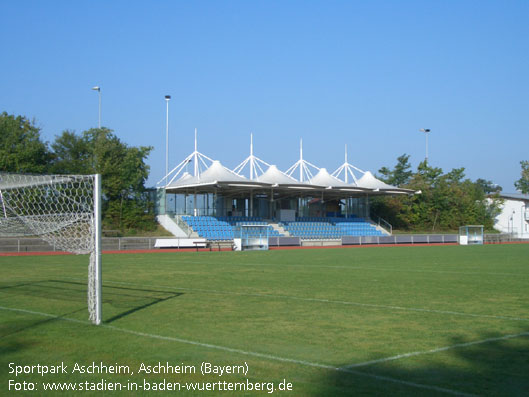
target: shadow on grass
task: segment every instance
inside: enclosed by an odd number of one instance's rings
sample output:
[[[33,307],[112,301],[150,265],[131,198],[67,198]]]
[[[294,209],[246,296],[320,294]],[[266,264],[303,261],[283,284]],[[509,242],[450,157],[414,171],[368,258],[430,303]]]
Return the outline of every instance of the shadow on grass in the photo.
[[[25,340],[22,342],[17,339],[17,335],[27,330],[33,329],[44,325],[59,321],[64,317],[67,317],[73,314],[86,310],[85,308],[84,308],[71,311],[58,316],[41,318],[43,317],[28,319],[18,319],[2,323],[0,326],[0,358],[7,356],[10,353],[16,352],[28,347],[28,345],[34,344]]]
[[[56,280],[43,280],[39,281],[16,283],[0,283],[0,293],[15,296],[23,296],[30,299],[31,304],[31,298],[38,298],[41,304],[43,300],[51,307],[56,306],[49,300],[58,300],[63,302],[70,307],[73,305],[80,307],[59,317],[64,317],[70,314],[86,310],[87,294],[87,287],[86,283],[72,281]],[[108,286],[103,284],[103,289],[102,294],[103,304],[109,306],[110,316],[103,321],[106,323],[110,323],[156,304],[175,298],[184,294],[181,293],[149,289],[118,286]],[[53,318],[35,322],[33,326],[37,326],[53,320]]]
[[[521,329],[518,334],[525,334],[511,339],[497,340],[503,335],[493,334],[482,334],[470,340],[455,336],[446,346],[461,345],[480,340],[492,340],[484,343],[458,347],[435,353],[429,353],[368,365],[355,367],[354,363],[344,364],[339,370],[333,371],[322,381],[322,389],[314,391],[313,396],[400,395],[404,396],[461,395],[512,396],[529,396],[529,329]]]
[[[73,314],[80,312],[84,310],[84,309],[77,309],[67,313],[60,315],[52,317],[47,317],[35,320],[23,320],[14,322],[4,323],[0,328],[0,338],[4,338],[24,331],[28,329],[34,328],[39,326],[61,320],[61,319]],[[0,347],[0,353],[3,352],[1,345]]]

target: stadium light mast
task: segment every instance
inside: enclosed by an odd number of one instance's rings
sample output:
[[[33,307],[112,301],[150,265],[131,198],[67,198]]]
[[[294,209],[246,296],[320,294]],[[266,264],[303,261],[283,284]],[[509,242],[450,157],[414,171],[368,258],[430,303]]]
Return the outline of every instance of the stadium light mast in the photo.
[[[425,162],[428,163],[428,136],[431,130],[429,129],[421,129],[418,131],[425,133],[426,142],[425,147]]]
[[[101,90],[99,86],[95,86],[91,89],[94,90],[98,92],[99,105],[98,120],[98,127],[100,130],[101,126]]]
[[[169,173],[168,166],[169,146],[169,102],[171,98],[171,96],[169,95],[165,95],[166,107],[166,158],[165,177],[165,181],[167,186],[168,171]]]

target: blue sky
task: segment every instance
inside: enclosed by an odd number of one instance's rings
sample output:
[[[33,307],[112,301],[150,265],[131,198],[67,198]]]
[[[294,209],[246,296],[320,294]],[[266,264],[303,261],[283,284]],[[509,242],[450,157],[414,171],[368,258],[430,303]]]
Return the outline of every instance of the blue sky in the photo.
[[[1,61],[0,66],[0,110],[35,118],[47,142],[67,128],[79,132],[98,125],[98,94],[90,89],[96,84],[102,87],[102,123],[130,145],[152,145],[150,186],[163,177],[165,168],[165,94],[170,94],[170,169],[193,150],[193,128],[199,131],[199,151],[233,168],[249,154],[249,134],[253,131],[256,156],[285,170],[298,159],[299,138],[303,138],[305,159],[332,172],[343,162],[344,144],[349,146],[349,161],[361,169],[375,172],[383,166],[393,166],[400,154],[409,153],[414,169],[425,157],[425,139],[419,128],[430,128],[429,163],[447,170],[465,166],[467,177],[491,179],[509,192],[520,175],[520,160],[529,160],[529,1],[447,1],[57,1],[0,0],[3,17],[0,26]]]

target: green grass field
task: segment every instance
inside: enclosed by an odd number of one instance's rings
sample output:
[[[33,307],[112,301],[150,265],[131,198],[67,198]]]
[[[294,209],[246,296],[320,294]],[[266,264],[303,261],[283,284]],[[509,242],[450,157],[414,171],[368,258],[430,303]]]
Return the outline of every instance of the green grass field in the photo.
[[[86,294],[87,256],[0,257],[2,273],[0,288],[0,396],[24,382],[34,382],[37,390],[26,395],[71,395],[75,392],[45,392],[43,382],[93,382],[83,387],[92,387],[103,380],[131,387],[166,383],[213,383],[262,385],[263,391],[189,391],[169,392],[122,391],[118,394],[208,396],[275,395],[306,396],[401,395],[529,395],[529,245],[512,245],[323,249],[256,252],[121,254],[103,255],[103,325],[98,327],[87,323]],[[67,374],[10,374],[11,365],[68,365]],[[196,374],[150,374],[138,371],[142,363],[153,366],[159,363],[195,367]],[[129,373],[113,374],[72,373],[73,366],[93,364],[129,366]],[[199,372],[203,361],[216,366],[247,366],[247,373],[220,374]],[[282,380],[292,384],[292,391],[278,390]],[[100,391],[91,391],[82,395],[101,395]],[[268,383],[273,383],[274,390],[271,394]]]

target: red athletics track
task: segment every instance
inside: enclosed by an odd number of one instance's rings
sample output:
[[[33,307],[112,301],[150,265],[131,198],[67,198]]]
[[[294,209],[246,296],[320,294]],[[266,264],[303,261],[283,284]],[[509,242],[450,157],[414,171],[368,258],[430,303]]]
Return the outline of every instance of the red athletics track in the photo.
[[[430,244],[424,243],[419,243],[417,244],[376,244],[354,245],[312,246],[295,246],[273,247],[269,247],[270,250],[285,250],[308,249],[323,249],[356,248],[392,247],[414,247],[437,246],[450,246],[459,245],[456,243],[434,243]],[[132,250],[113,250],[103,251],[103,254],[124,254],[147,253],[170,253],[197,252],[196,248],[190,248],[188,249],[154,249]],[[0,256],[35,256],[58,255],[75,255],[70,253],[61,251],[37,252],[20,252],[0,253]],[[486,243],[486,245],[494,244],[529,244],[529,240],[528,242],[513,242],[491,243]],[[200,248],[198,252],[218,252],[218,249]],[[232,251],[230,248],[224,248],[219,251]]]

